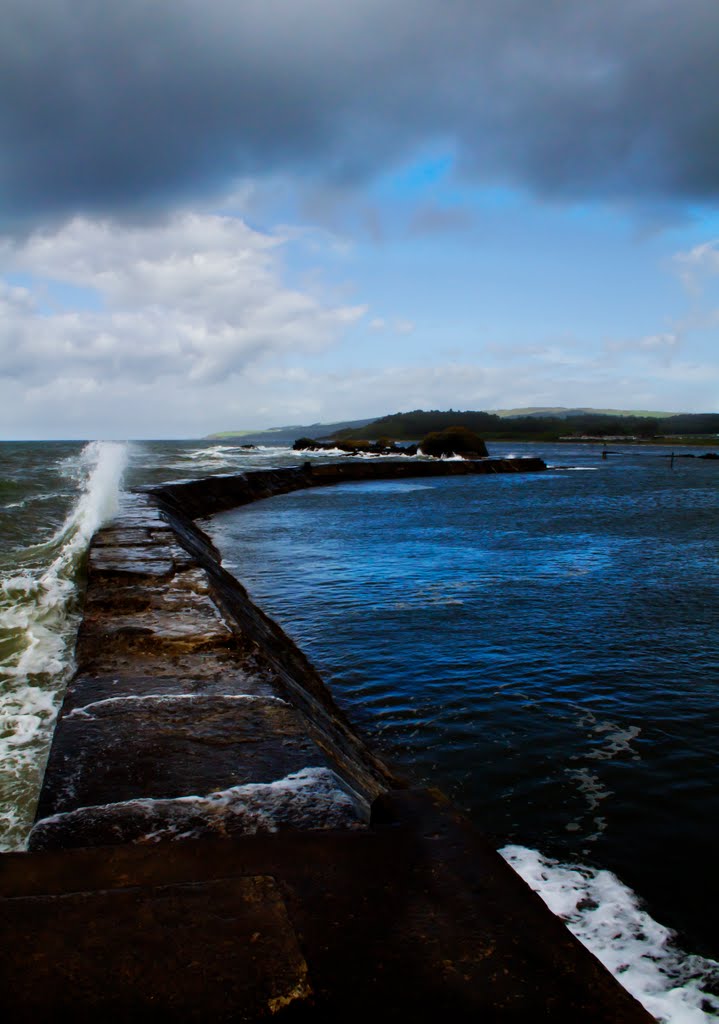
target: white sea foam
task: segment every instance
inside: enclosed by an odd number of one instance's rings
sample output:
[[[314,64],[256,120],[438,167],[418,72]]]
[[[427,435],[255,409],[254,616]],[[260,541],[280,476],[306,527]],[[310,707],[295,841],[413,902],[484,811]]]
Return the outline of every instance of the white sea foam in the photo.
[[[412,455],[402,452],[393,452],[385,454],[360,450],[352,452],[339,448],[317,450],[313,449],[289,450],[292,454],[310,457],[330,457],[334,458],[341,457],[348,459],[370,459],[374,460],[381,459],[397,460],[398,458],[407,459],[414,459],[423,458],[419,455]]]
[[[68,516],[50,540],[17,550],[15,565],[0,581],[0,605],[6,649],[10,651],[0,662],[0,824],[0,849],[15,848],[23,840],[38,785],[38,778],[64,686],[71,671],[71,649],[77,623],[77,573],[92,534],[115,513],[126,456],[125,445],[95,441],[85,446],[78,456],[60,463],[61,472],[77,482],[79,496]],[[24,808],[25,822],[15,809],[19,806]]]
[[[17,502],[10,503],[3,506],[6,509],[22,508],[32,504],[47,501],[52,501],[57,499],[57,495],[54,493],[31,495]]]
[[[295,450],[297,454],[312,457],[325,457],[330,456],[334,457],[348,455],[343,449],[337,448],[333,448],[331,449],[322,449],[318,450],[312,449],[297,449]]]
[[[566,830],[576,832],[583,831],[583,842],[588,843],[595,842],[606,829],[607,825],[607,820],[603,815],[594,813],[601,809],[601,802],[614,795],[602,782],[598,775],[586,768],[565,769],[566,776],[572,780],[586,801],[586,812],[577,819],[565,825]],[[591,817],[593,828],[584,820],[587,816]]]
[[[207,462],[218,461],[222,462],[231,461],[237,458],[237,456],[246,454],[247,449],[243,449],[239,446],[221,445],[210,447],[192,450],[182,453],[182,457],[194,461]]]
[[[160,840],[194,838],[210,835],[241,835],[272,832],[283,830],[356,829],[365,827],[369,817],[369,807],[366,801],[346,784],[329,768],[312,766],[269,783],[250,783],[233,787],[204,796],[195,795],[163,799],[142,798],[111,804],[86,807],[52,816],[38,822],[33,831],[33,845],[37,848],[53,844],[54,836],[59,833],[65,843],[72,845],[112,834],[117,841],[156,842]]]
[[[64,718],[69,719],[75,717],[93,718],[95,714],[103,709],[113,708],[122,704],[152,704],[159,705],[206,701],[207,697],[201,694],[144,694],[142,695],[129,695],[106,698],[72,709]],[[263,704],[273,704],[287,706],[287,702],[281,698],[270,695],[242,694],[213,694],[210,699],[214,702],[219,699],[230,701]]]
[[[388,459],[392,460],[403,459],[411,460],[415,459],[423,459],[424,457],[418,454],[414,455],[399,451],[384,454],[358,451],[359,452],[354,453],[354,456],[361,459]]]
[[[611,721],[604,721],[595,723],[592,730],[595,734],[604,735],[606,741],[602,746],[586,755],[589,759],[602,760],[611,760],[620,755],[631,755],[633,760],[640,760],[639,755],[635,753],[631,743],[641,735],[641,728],[637,726],[629,726],[623,727]]]
[[[573,755],[569,759],[577,766],[564,769],[565,776],[571,780],[586,801],[586,807],[583,813],[565,826],[567,831],[576,832],[582,831],[584,844],[595,842],[606,829],[608,820],[601,814],[602,802],[613,795],[596,770],[597,765],[582,762],[613,761],[620,759],[642,760],[633,744],[641,734],[641,727],[607,720],[599,720],[592,711],[575,704],[579,714],[577,725],[590,743],[590,749],[581,748],[581,753]]]
[[[520,846],[508,846],[499,851],[553,912],[563,919],[572,932],[662,1024],[708,1024],[719,1016],[719,998],[715,993],[719,984],[719,962],[681,951],[670,930],[657,922],[643,909],[635,893],[610,872],[579,865],[566,865],[544,857],[536,851]]]

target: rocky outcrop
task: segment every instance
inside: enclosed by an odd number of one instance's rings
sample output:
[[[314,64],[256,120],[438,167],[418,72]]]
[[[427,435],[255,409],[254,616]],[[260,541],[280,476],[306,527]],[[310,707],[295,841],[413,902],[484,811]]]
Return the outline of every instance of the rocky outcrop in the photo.
[[[440,431],[429,433],[421,442],[419,447],[423,454],[436,457],[447,456],[459,456],[466,459],[479,459],[488,457],[488,452],[484,440],[472,431],[462,426],[450,426]]]

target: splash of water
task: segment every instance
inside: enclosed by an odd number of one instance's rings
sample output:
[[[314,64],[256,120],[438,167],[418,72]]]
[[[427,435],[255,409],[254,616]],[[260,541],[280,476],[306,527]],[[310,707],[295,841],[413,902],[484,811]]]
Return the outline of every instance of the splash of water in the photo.
[[[65,685],[72,670],[72,647],[78,620],[78,586],[83,557],[94,532],[115,514],[127,457],[126,445],[106,442],[91,442],[77,456],[61,464],[62,472],[76,481],[79,494],[64,522],[47,542],[28,545],[16,552],[15,566],[0,581],[0,606],[3,623],[0,685],[0,850],[21,847],[30,825],[52,729]]]
[[[636,895],[611,872],[577,865],[566,865],[544,857],[535,850],[513,845],[499,850],[506,860],[557,915],[562,918],[572,932],[662,1024],[708,1024],[719,1016],[719,999],[715,993],[719,982],[719,963],[696,955],[687,954],[679,948],[671,931],[653,919],[642,907]]]

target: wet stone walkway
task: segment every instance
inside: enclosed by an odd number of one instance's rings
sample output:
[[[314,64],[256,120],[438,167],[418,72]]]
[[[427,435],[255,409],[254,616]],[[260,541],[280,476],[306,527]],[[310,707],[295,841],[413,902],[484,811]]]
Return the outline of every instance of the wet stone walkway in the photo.
[[[207,481],[212,509],[203,508],[197,482],[172,487],[126,497],[116,520],[95,535],[90,548],[86,602],[77,644],[77,669],[59,717],[28,852],[0,856],[0,938],[7,953],[0,969],[0,1004],[10,1020],[44,1022],[66,1011],[79,1021],[253,1021],[271,1018],[316,1021],[363,1021],[381,1009],[392,1020],[641,1022],[651,1019],[554,917],[490,846],[436,793],[408,789],[357,735],[306,658],[222,567],[219,554],[193,520],[209,511],[302,486],[333,483],[329,466],[315,476],[310,467]],[[344,464],[335,479],[348,479]]]

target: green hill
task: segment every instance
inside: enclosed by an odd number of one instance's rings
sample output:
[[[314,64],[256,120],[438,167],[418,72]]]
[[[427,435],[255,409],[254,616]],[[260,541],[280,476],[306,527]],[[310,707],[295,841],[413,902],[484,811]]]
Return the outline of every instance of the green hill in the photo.
[[[341,439],[375,440],[381,437],[402,441],[418,441],[431,432],[437,432],[453,426],[463,426],[486,439],[552,441],[565,436],[610,436],[649,439],[659,436],[716,435],[719,431],[719,414],[671,414],[628,411],[584,409],[534,410],[513,415],[501,415],[497,412],[418,410],[385,416],[360,429],[343,430],[329,436]]]
[[[584,435],[653,438],[664,436],[671,438],[711,436],[719,434],[719,413],[668,413],[655,411],[552,407],[527,407],[492,411],[456,410],[417,410],[392,414],[376,419],[369,418],[331,423],[296,424],[256,431],[247,430],[227,431],[210,435],[207,440],[235,441],[240,444],[291,445],[299,436],[321,440],[376,440],[386,438],[398,441],[419,441],[428,434],[454,426],[465,427],[487,440],[523,440],[552,441],[560,437]]]

